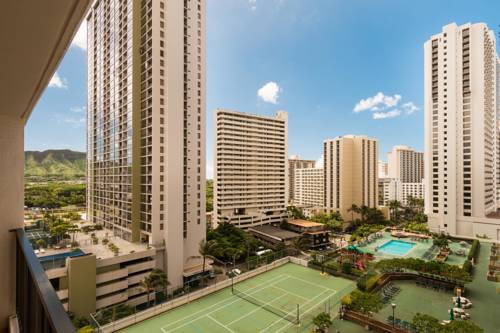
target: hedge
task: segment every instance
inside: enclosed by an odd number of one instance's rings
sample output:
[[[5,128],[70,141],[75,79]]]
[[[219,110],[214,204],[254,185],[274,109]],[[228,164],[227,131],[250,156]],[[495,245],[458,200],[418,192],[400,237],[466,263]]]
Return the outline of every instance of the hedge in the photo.
[[[463,265],[462,267],[463,269],[464,270],[470,274],[472,273],[473,267],[472,262],[470,260],[466,260]]]
[[[467,259],[469,260],[476,259],[479,252],[480,244],[480,242],[476,239],[474,240],[473,240],[471,248],[468,254],[468,255]]]

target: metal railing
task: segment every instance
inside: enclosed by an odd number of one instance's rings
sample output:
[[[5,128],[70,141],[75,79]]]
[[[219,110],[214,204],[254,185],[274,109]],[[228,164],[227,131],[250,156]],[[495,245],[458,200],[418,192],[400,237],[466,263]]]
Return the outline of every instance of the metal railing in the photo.
[[[27,238],[23,229],[16,229],[11,231],[16,234],[16,309],[21,332],[58,333],[75,333],[76,331],[70,319],[58,297],[45,272],[34,252]]]

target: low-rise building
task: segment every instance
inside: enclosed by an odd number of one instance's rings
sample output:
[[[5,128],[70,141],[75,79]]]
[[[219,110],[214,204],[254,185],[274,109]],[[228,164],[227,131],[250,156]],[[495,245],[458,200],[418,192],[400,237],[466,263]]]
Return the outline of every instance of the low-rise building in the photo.
[[[280,243],[285,246],[289,246],[292,244],[293,240],[301,237],[301,234],[286,230],[270,225],[262,225],[258,226],[252,227],[247,230],[254,236],[268,246],[272,248],[278,248]]]
[[[54,288],[65,309],[79,316],[85,316],[104,308],[121,303],[133,306],[145,303],[147,299],[147,293],[139,284],[156,266],[156,249],[151,247],[146,244],[132,243],[113,235],[112,231],[105,229],[103,230],[96,230],[89,234],[79,233],[73,237],[78,244],[78,248],[56,248],[39,251],[37,254],[46,274]]]
[[[310,240],[310,248],[314,249],[317,248],[325,247],[329,245],[329,232],[325,229],[325,225],[323,224],[312,221],[297,219],[289,219],[287,223],[287,228],[292,231],[299,233]]]

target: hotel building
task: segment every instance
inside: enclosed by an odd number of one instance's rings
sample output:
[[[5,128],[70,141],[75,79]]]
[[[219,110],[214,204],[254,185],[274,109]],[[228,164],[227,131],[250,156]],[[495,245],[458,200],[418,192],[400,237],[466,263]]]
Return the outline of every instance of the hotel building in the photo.
[[[198,270],[200,260],[192,258],[198,254],[198,244],[205,236],[205,0],[177,1],[154,0],[132,1],[107,0],[95,2],[87,18],[88,34],[88,133],[87,141],[88,161],[88,199],[87,216],[91,222],[103,225],[117,236],[133,242],[147,243],[155,247],[161,260],[157,260],[158,267],[165,269],[172,285],[181,285],[184,278]]]
[[[298,155],[292,155],[288,160],[288,171],[289,187],[287,203],[296,204],[295,183],[295,170],[305,168],[314,168],[316,161],[312,160],[301,160]]]
[[[278,111],[274,117],[257,115],[220,109],[214,112],[216,130],[214,168],[214,224],[225,222],[232,223],[241,228],[245,228],[272,223],[280,223],[286,216],[286,209],[288,192],[287,141],[288,123],[286,111]]]
[[[387,171],[387,177],[399,179],[402,183],[420,183],[424,177],[424,162],[423,153],[415,151],[414,149],[407,146],[395,146],[387,155]]]
[[[351,215],[347,210],[354,204],[360,206],[365,205],[369,207],[377,207],[378,203],[378,140],[363,136],[347,135],[324,141],[324,206],[327,211],[336,211],[340,212],[344,219],[348,219]]]
[[[423,181],[419,183],[402,183],[399,179],[393,178],[379,178],[378,182],[379,186],[379,206],[388,206],[390,201],[397,200],[405,207],[408,203],[408,198],[410,197],[422,199],[424,198],[424,189],[425,185]]]
[[[500,239],[500,220],[496,219],[499,201],[498,154],[499,137],[498,132],[498,77],[499,60],[496,50],[495,33],[483,23],[473,24],[469,23],[459,26],[453,23],[443,27],[442,32],[431,37],[424,45],[425,85],[425,211],[428,215],[430,228],[434,231],[448,233],[452,235],[467,236],[485,235],[493,239]]]
[[[322,168],[304,168],[295,170],[295,179],[294,183],[295,189],[295,195],[294,204],[300,207],[304,206],[309,207],[319,207],[323,206],[324,198],[323,199],[324,191],[324,172]]]

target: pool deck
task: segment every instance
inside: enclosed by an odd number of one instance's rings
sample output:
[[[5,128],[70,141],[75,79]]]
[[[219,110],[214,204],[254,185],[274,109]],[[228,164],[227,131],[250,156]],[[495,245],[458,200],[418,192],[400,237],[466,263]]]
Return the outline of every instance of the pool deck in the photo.
[[[410,238],[399,238],[394,237],[388,232],[384,232],[383,237],[376,240],[371,243],[364,246],[357,246],[360,250],[371,253],[375,255],[375,260],[398,258],[422,258],[424,254],[433,244],[431,238],[427,241],[414,241]],[[416,245],[405,254],[401,255],[392,254],[374,250],[379,247],[392,240],[398,240],[415,244]],[[467,257],[450,254],[445,262],[452,265],[462,265]],[[451,242],[449,246],[453,252],[454,251],[463,248],[458,242]],[[470,246],[464,248],[468,254]]]

